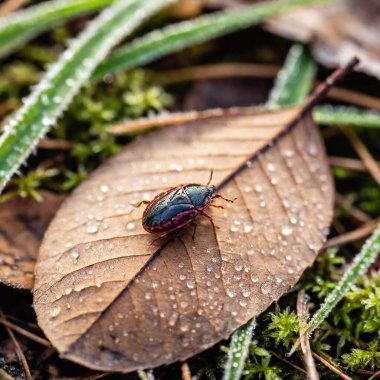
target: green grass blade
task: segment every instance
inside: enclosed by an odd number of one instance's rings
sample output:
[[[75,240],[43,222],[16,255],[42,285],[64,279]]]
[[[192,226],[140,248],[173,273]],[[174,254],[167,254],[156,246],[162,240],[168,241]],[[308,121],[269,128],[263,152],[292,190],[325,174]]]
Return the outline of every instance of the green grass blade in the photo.
[[[328,105],[324,106],[319,106],[314,109],[313,114],[315,121],[319,124],[334,126],[341,126],[369,128],[380,128],[380,112],[372,110],[362,110],[355,107],[341,106],[333,106]]]
[[[277,77],[274,88],[271,92],[270,98],[267,102],[267,106],[274,109],[287,107],[300,104],[305,100],[312,86],[314,80],[316,69],[315,63],[304,47],[300,45],[294,45],[289,52],[284,65]],[[249,323],[237,330],[232,337],[227,361],[224,374],[223,380],[239,380],[241,376],[245,363],[252,337],[252,333],[257,322],[253,318]]]
[[[64,111],[80,88],[89,78],[97,65],[103,60],[110,50],[114,46],[141,24],[141,22],[164,6],[170,4],[173,0],[119,0],[99,15],[76,40],[72,41],[69,48],[65,51],[56,64],[51,67],[43,79],[31,94],[25,101],[23,106],[8,122],[0,139],[0,191],[37,144],[38,140],[54,125],[57,119]]]
[[[223,11],[200,17],[193,20],[183,22],[169,26],[159,31],[155,31],[144,36],[130,43],[116,51],[112,56],[99,65],[94,74],[94,79],[100,80],[104,75],[132,68],[138,65],[144,64],[168,54],[205,41],[257,24],[268,18],[297,6],[332,2],[334,0],[281,0],[276,2],[272,2],[246,7],[232,11]]]
[[[302,104],[305,100],[310,91],[314,81],[316,73],[316,65],[313,59],[305,47],[301,45],[294,45],[289,52],[284,66],[281,70],[277,77],[274,88],[272,90],[267,105],[271,109],[277,109]]]
[[[253,333],[256,327],[256,320],[252,319],[251,321],[237,330],[232,337],[227,360],[224,371],[223,380],[239,380],[242,374],[243,368],[244,370],[245,361],[249,353],[249,348],[252,341]]]
[[[366,242],[363,246],[359,254],[355,258],[353,263],[345,273],[342,279],[334,289],[328,296],[309,322],[306,332],[310,334],[326,319],[332,310],[357,281],[359,277],[365,273],[369,267],[375,260],[378,256],[380,252],[380,228],[378,228]]]
[[[55,26],[60,25],[68,20],[108,5],[115,0],[54,0],[37,5],[15,13],[0,19],[0,57],[5,55],[24,43]]]

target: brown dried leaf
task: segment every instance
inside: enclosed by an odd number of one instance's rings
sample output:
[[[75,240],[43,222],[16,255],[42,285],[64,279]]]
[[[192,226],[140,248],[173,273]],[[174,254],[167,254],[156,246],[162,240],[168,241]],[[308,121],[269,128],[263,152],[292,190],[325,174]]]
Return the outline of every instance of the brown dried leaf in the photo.
[[[38,202],[31,198],[23,199],[13,199],[4,203],[0,203],[0,282],[16,287],[31,289],[33,286],[33,274],[35,262],[42,238],[47,227],[64,198],[47,192],[42,193],[44,199],[42,203]]]
[[[279,15],[267,23],[269,30],[286,37],[304,42],[311,42],[314,54],[319,61],[329,67],[336,67],[344,64],[353,56],[360,58],[361,63],[358,69],[363,71],[380,79],[380,46],[378,40],[378,36],[380,32],[380,4],[378,0],[359,1],[355,0],[338,0],[332,4],[304,7]]]
[[[227,337],[238,327],[263,311],[296,283],[302,273],[314,260],[325,239],[332,214],[333,187],[320,135],[310,116],[283,134],[285,126],[298,112],[298,108],[274,112],[252,109],[252,114],[210,119],[206,122],[163,128],[134,141],[124,151],[101,166],[90,178],[83,182],[59,211],[49,228],[39,254],[34,292],[34,304],[40,326],[63,357],[92,368],[126,372],[141,368],[148,368],[185,359]],[[165,245],[143,230],[140,220],[143,210],[139,209],[128,215],[131,203],[153,198],[157,193],[182,183],[206,183],[212,168],[214,173],[213,183],[218,184],[248,157],[260,150],[253,161],[221,190],[224,196],[237,199],[233,205],[225,204],[225,210],[212,209],[208,211],[219,228],[215,233],[207,220],[197,219],[198,227],[195,241],[191,240],[192,228],[183,228],[181,239],[173,238]]]

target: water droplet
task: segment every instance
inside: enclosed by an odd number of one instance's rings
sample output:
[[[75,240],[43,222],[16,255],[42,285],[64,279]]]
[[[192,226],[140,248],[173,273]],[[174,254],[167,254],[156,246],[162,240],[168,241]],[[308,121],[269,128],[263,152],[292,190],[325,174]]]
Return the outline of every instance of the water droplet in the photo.
[[[268,164],[267,162],[267,167],[268,171],[273,172],[276,170],[276,167],[274,163],[270,162]]]
[[[60,306],[56,306],[52,308],[50,312],[51,316],[54,318],[58,316],[61,310]]]
[[[65,289],[65,294],[68,295],[71,293],[72,293],[72,291],[73,289],[69,287]]]
[[[262,294],[266,295],[267,294],[271,291],[271,284],[268,282],[264,283],[261,287],[261,290]]]
[[[94,234],[98,232],[98,226],[96,225],[91,225],[87,227],[86,231],[91,234]]]
[[[262,208],[266,207],[266,203],[264,200],[260,202],[259,206]]]
[[[102,184],[100,188],[101,192],[106,193],[110,190],[109,186],[105,184]]]
[[[237,294],[237,292],[235,288],[231,287],[227,288],[226,292],[227,294],[230,298],[234,298]]]
[[[235,264],[235,270],[239,272],[242,271],[243,267],[244,267],[243,262],[239,260],[239,262],[238,260]]]
[[[281,234],[284,236],[288,236],[292,234],[293,232],[293,228],[291,226],[285,225],[284,225],[281,230]]]
[[[75,260],[79,260],[78,259],[80,255],[80,254],[78,249],[74,249],[71,253],[71,255]]]
[[[259,280],[259,276],[257,274],[253,273],[252,275],[251,273],[251,280],[253,283],[257,283]]]
[[[135,223],[133,222],[129,222],[127,225],[127,229],[130,230],[131,230],[135,229]]]
[[[188,280],[187,282],[187,286],[189,289],[193,289],[195,286],[195,281],[193,280]]]

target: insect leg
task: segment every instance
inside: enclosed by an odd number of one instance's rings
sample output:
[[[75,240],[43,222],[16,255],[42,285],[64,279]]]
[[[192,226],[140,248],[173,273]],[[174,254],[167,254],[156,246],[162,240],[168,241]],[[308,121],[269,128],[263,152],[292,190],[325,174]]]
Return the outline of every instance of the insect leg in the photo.
[[[164,233],[160,235],[158,235],[158,237],[153,240],[150,245],[154,245],[153,244],[160,240],[168,234]]]
[[[195,237],[197,226],[198,225],[194,222],[191,222],[191,224],[193,227],[193,229],[192,240],[195,241]]]
[[[206,186],[210,185],[211,182],[213,177],[213,168],[210,173],[210,176],[208,181],[206,185]]]
[[[221,195],[216,195],[212,198],[216,199],[214,198],[220,198],[228,202],[233,203],[234,203],[235,200],[237,200],[237,198],[232,199],[234,200],[228,199],[226,198]]]
[[[219,229],[219,227],[217,227],[214,223],[212,218],[210,217],[212,216],[210,216],[204,212],[200,212],[200,214],[209,220],[212,225],[214,230],[217,229]]]
[[[135,211],[135,209],[136,209],[142,206],[143,205],[149,204],[150,202],[151,201],[147,201],[143,200],[144,201],[141,201],[135,205],[134,204],[134,208],[128,213],[125,215],[130,215],[131,213]]]
[[[208,207],[221,208],[219,209],[223,209],[225,208],[221,205],[210,204],[210,206]]]

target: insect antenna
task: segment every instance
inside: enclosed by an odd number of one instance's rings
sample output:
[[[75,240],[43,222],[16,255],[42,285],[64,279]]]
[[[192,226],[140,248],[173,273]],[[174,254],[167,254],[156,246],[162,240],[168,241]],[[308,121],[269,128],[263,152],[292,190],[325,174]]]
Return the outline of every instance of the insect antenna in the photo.
[[[213,177],[213,171],[214,173],[213,168],[210,173],[210,176],[208,181],[206,185],[206,186],[210,185],[211,182]]]

